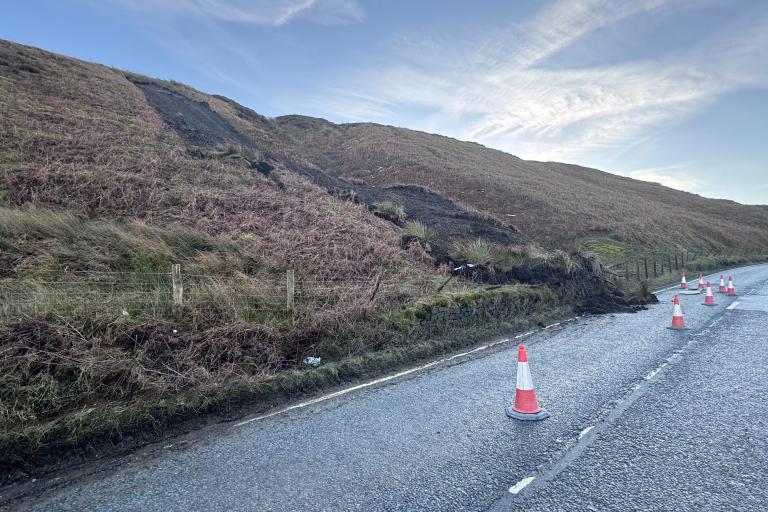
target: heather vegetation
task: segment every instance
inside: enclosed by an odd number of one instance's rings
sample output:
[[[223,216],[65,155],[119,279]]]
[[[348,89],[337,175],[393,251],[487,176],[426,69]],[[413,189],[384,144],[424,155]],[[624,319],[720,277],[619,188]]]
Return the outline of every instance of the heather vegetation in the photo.
[[[740,205],[732,201],[711,199],[653,184],[574,165],[552,162],[526,161],[503,152],[437,135],[369,123],[334,124],[324,120],[292,115],[278,118],[276,123],[280,131],[316,165],[333,171],[336,175],[372,186],[416,185],[436,192],[470,210],[475,209],[503,223],[513,223],[528,237],[545,246],[577,251],[585,241],[603,240],[630,253],[643,250],[682,247],[706,248],[735,253],[768,245],[768,211],[764,207]]]
[[[576,313],[614,311],[648,299],[628,296],[616,283],[596,255],[604,246],[619,251],[643,238],[633,237],[625,218],[640,219],[652,203],[641,201],[636,209],[623,192],[609,205],[583,202],[577,194],[591,195],[615,183],[591,170],[578,179],[572,169],[528,163],[478,145],[372,125],[337,126],[307,118],[270,120],[226,98],[204,94],[179,83],[156,80],[0,41],[0,466],[12,479],[66,452],[89,457],[115,447],[132,447],[200,414],[259,407],[348,380],[374,375],[510,330],[526,328]],[[420,325],[435,308],[481,309],[499,301],[513,301],[510,318],[424,329]],[[730,232],[731,221],[715,218],[714,244],[744,236],[761,243],[766,212],[730,204],[728,211],[751,220],[751,228]],[[543,248],[561,242],[565,248],[598,225],[597,217],[614,211],[604,222],[622,242],[592,243],[593,252]],[[633,200],[656,189],[627,180]],[[695,204],[688,211],[704,206],[719,216],[723,202]],[[322,358],[318,369],[303,364],[306,356]],[[353,141],[349,150],[336,146],[342,135]],[[631,228],[643,233],[644,221]]]

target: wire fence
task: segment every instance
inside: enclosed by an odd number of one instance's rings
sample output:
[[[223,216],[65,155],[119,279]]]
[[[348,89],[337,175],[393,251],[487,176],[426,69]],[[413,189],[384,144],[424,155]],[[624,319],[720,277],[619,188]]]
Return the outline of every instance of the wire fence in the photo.
[[[666,276],[692,270],[689,266],[713,258],[733,259],[742,258],[747,261],[767,256],[768,251],[757,247],[752,248],[744,248],[738,251],[725,253],[714,249],[685,249],[669,252],[651,252],[635,256],[606,267],[613,276],[629,281],[646,281],[661,278]]]
[[[185,274],[177,264],[165,272],[39,271],[9,275],[0,279],[0,321],[54,315],[64,318],[89,318],[98,317],[152,320],[186,317],[196,320],[221,320],[289,326],[335,308],[377,307],[403,303],[414,298],[435,296],[447,292],[477,288],[479,284],[455,274],[443,276],[403,276],[396,273],[323,280],[297,275],[290,268],[285,274],[242,275]],[[733,262],[734,255],[706,249],[686,249],[677,251],[646,253],[603,267],[613,279],[632,281],[647,281],[698,269],[690,268],[709,258],[723,258]],[[768,250],[754,249],[739,251],[743,261],[754,261],[761,257],[765,260]]]
[[[318,312],[345,305],[372,305],[389,304],[416,297],[466,289],[471,286],[463,280],[440,277],[382,275],[338,280],[321,280],[299,276],[291,269],[285,273],[254,276],[236,275],[184,274],[177,264],[167,272],[125,272],[57,271],[38,272],[31,275],[14,275],[0,280],[0,321],[48,314],[66,317],[86,317],[90,315],[151,319],[176,318],[180,316],[225,316],[231,320],[271,324],[307,318]]]

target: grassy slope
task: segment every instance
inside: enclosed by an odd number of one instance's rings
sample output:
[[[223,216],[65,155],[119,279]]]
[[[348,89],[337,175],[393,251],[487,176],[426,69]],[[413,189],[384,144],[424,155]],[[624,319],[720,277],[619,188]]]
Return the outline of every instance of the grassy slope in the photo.
[[[506,259],[521,260],[557,281],[557,289],[513,287],[451,297],[466,306],[506,293],[533,307],[516,314],[512,324],[495,324],[470,331],[450,325],[436,338],[413,332],[413,310],[392,310],[427,295],[420,312],[443,280],[423,252],[401,250],[401,229],[371,214],[366,207],[336,198],[288,169],[294,165],[311,165],[297,146],[270,121],[224,98],[206,95],[174,82],[159,82],[0,40],[0,291],[7,294],[3,305],[31,300],[34,310],[6,316],[0,325],[0,469],[18,470],[22,462],[36,464],[38,454],[88,443],[97,437],[108,443],[135,429],[148,430],[239,397],[251,399],[312,390],[316,386],[385,370],[429,354],[469,343],[493,330],[525,326],[596,303],[610,308],[611,293],[586,259],[580,263],[562,254],[507,252]],[[190,147],[151,107],[136,81],[146,81],[199,102],[232,125],[247,144],[268,155],[277,167],[268,178],[241,160],[216,157],[212,147]],[[260,295],[290,267],[296,268],[300,283],[341,283],[342,292],[287,318],[278,298]],[[124,272],[136,279],[148,272],[165,273],[170,263],[181,262],[186,272],[211,277],[202,283],[189,283],[184,310],[169,308],[166,284],[143,283],[138,295],[133,282],[101,282],[92,272]],[[302,357],[311,353],[331,362],[314,371],[300,371]],[[254,300],[274,313],[254,315]],[[371,283],[382,275],[375,301],[371,297]],[[235,299],[247,295],[247,308],[238,308]]]
[[[731,201],[709,199],[657,185],[578,166],[559,163],[527,161],[480,145],[420,132],[369,123],[335,125],[324,120],[299,116],[286,116],[275,119],[279,129],[316,164],[342,176],[378,186],[405,184],[421,185],[504,221],[511,220],[504,214],[515,214],[513,221],[522,232],[545,244],[562,247],[576,245],[588,239],[613,239],[634,247],[670,247],[675,245],[727,249],[768,244],[768,208],[741,205]]]
[[[237,162],[193,157],[178,136],[165,126],[138,89],[119,71],[0,41],[0,160],[2,196],[8,206],[37,205],[66,208],[90,216],[139,219],[158,224],[182,225],[223,240],[249,240],[245,249],[259,258],[295,264],[300,271],[317,277],[374,276],[384,267],[397,268],[413,266],[405,252],[398,249],[398,232],[391,224],[371,216],[363,207],[337,200],[292,173],[276,172],[288,188],[281,192],[273,181]],[[317,265],[322,260],[342,262],[340,266]],[[207,96],[214,106],[230,104]]]
[[[358,205],[338,199],[279,165],[270,180],[241,161],[200,156],[161,120],[142,92],[120,71],[0,40],[0,289],[3,308],[31,302],[34,308],[4,316],[0,326],[0,420],[2,462],[58,440],[87,437],[88,432],[125,428],[128,422],[152,421],[170,398],[185,395],[181,409],[201,404],[213,389],[253,385],[298,365],[305,350],[317,350],[320,329],[334,339],[333,324],[352,322],[380,308],[420,295],[437,271],[400,248],[400,229]],[[333,297],[317,308],[308,307],[296,328],[286,333],[284,277],[287,267],[295,267],[298,282],[365,283],[344,288],[343,298]],[[185,274],[210,274],[218,279],[187,290],[188,304],[182,312],[169,310],[167,298],[158,297],[147,308],[145,282],[129,282],[151,272],[168,272],[170,263],[181,263]],[[282,283],[274,315],[249,315],[231,306],[239,297],[258,300],[258,292],[274,282]],[[381,290],[397,285],[397,294],[369,300],[371,282],[381,274]],[[127,282],[105,283],[92,272],[128,272]],[[229,101],[205,96],[207,102],[234,117],[235,108]],[[247,117],[239,128],[259,138],[257,118]],[[342,355],[355,356],[371,349],[363,339]],[[84,419],[75,418],[86,407],[95,412]],[[170,328],[178,326],[180,335],[169,339]]]
[[[444,280],[423,252],[401,249],[401,229],[369,212],[366,207],[336,198],[285,167],[291,165],[312,166],[279,137],[272,122],[223,98],[209,96],[173,82],[159,82],[0,40],[0,362],[0,483],[78,446],[91,456],[126,434],[159,430],[176,421],[239,399],[265,400],[391,369],[418,358],[467,344],[503,329],[522,328],[572,312],[576,300],[564,300],[564,293],[580,293],[577,288],[516,287],[438,297],[437,305],[449,300],[468,305],[503,295],[519,296],[520,314],[505,323],[445,328],[439,335],[414,332],[414,319],[430,306],[429,298]],[[163,121],[135,82],[145,81],[203,103],[233,126],[247,144],[268,155],[276,167],[268,178],[241,160],[216,157],[214,147],[192,147]],[[182,263],[185,279],[185,307],[172,308],[167,273],[171,263]],[[283,278],[287,267],[296,268],[299,287],[296,313],[285,315]],[[307,372],[300,363],[307,354],[323,356],[324,366]],[[571,269],[571,260],[552,262],[545,253],[537,260],[546,270],[562,264]],[[417,310],[395,308],[423,296]],[[455,278],[444,291],[467,286]],[[370,289],[377,276],[382,276],[373,300]],[[312,283],[319,288],[308,297],[305,292]],[[278,282],[278,295],[267,293]]]

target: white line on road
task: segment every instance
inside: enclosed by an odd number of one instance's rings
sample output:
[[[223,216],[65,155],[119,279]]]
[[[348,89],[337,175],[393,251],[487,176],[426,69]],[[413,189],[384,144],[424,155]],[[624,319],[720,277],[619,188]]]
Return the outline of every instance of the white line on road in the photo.
[[[237,423],[233,426],[240,427],[258,421],[283,414],[290,411],[303,408],[312,405],[362,389],[389,381],[417,372],[475,353],[486,350],[507,342],[511,341],[510,338],[505,338],[495,342],[475,348],[475,349],[448,357],[406,370],[390,376],[384,377],[325,395],[303,402],[286,407],[277,411],[261,415]],[[515,340],[535,334],[543,329],[538,329],[514,336]],[[580,315],[573,317],[553,325],[559,325],[563,323],[568,323],[578,319]]]
[[[656,376],[663,368],[667,366],[667,361],[660,366],[646,375],[644,378],[645,380],[649,380]]]
[[[403,371],[393,375],[381,378],[332,393],[307,401],[296,404],[274,412],[254,417],[235,424],[236,428],[253,422],[269,418],[293,410],[301,408],[318,403],[347,394],[351,392],[395,379],[419,371],[475,353],[509,341],[509,337],[490,344],[481,346],[469,351],[458,354]]]
[[[517,482],[514,486],[510,487],[509,492],[514,495],[518,494],[520,492],[532,482],[536,477],[527,477]]]
[[[728,310],[732,310],[736,308],[740,303],[740,301],[737,301],[733,303],[726,308]]]
[[[593,429],[594,429],[594,425],[590,425],[592,426],[587,427],[580,432],[578,436],[578,440],[582,438]]]

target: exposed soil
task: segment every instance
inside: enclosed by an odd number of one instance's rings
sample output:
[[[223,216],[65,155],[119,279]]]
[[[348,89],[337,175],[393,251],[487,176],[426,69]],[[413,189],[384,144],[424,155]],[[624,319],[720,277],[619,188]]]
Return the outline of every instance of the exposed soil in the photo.
[[[440,195],[417,186],[399,186],[379,188],[359,183],[353,183],[310,166],[283,160],[282,164],[293,171],[303,175],[336,196],[357,201],[369,205],[390,200],[402,205],[409,220],[416,220],[428,225],[435,235],[435,239],[430,242],[432,249],[431,254],[438,264],[450,261],[451,244],[457,240],[481,238],[500,244],[523,243],[526,239],[517,229],[503,225],[491,219],[483,218],[468,211]]]
[[[158,112],[166,123],[178,132],[187,141],[193,145],[213,147],[228,142],[247,144],[245,138],[217,113],[213,111],[207,103],[195,101],[179,93],[154,83],[139,81],[132,82],[142,90],[148,101]]]
[[[482,238],[500,244],[519,243],[525,240],[519,231],[491,219],[484,218],[467,211],[445,197],[417,186],[398,186],[381,188],[359,183],[353,183],[325,172],[313,166],[300,163],[283,155],[265,152],[266,158],[308,178],[317,185],[342,198],[354,199],[367,205],[392,200],[403,206],[409,219],[421,221],[435,232],[435,240],[431,242],[433,256],[438,263],[449,261],[450,245],[458,239]],[[189,143],[196,146],[211,147],[228,142],[233,142],[247,146],[253,145],[221,116],[212,110],[207,103],[195,101],[179,93],[154,83],[139,81],[134,81],[167,124],[175,130]],[[271,164],[264,162],[255,168],[267,176],[272,169]],[[242,115],[258,115],[243,108]]]
[[[498,244],[511,244],[524,242],[526,238],[515,228],[505,226],[493,220],[478,216],[460,207],[453,202],[440,195],[415,186],[396,186],[383,189],[373,189],[403,206],[409,219],[417,220],[429,226],[435,232],[435,239],[431,244],[433,248],[432,254],[439,263],[449,261],[451,245],[455,240],[482,238]]]

